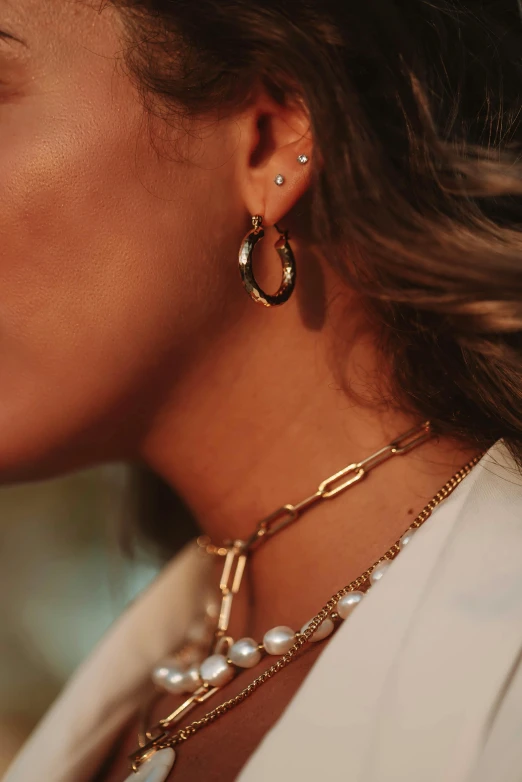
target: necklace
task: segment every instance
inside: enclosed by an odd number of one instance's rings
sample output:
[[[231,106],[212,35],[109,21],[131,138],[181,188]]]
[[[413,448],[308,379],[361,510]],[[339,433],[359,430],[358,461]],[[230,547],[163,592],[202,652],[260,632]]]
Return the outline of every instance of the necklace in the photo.
[[[175,759],[175,747],[252,695],[257,689],[292,662],[307,643],[324,640],[349,616],[370,588],[382,578],[392,561],[409,542],[415,532],[430,516],[434,508],[454,490],[483,456],[484,452],[475,456],[444,485],[423,509],[403,534],[384,554],[356,579],[333,595],[318,613],[297,632],[288,627],[276,627],[266,632],[261,643],[251,638],[234,639],[227,635],[234,596],[238,593],[249,556],[261,545],[295,521],[302,512],[321,500],[331,498],[359,482],[373,469],[395,455],[402,455],[433,436],[428,420],[421,427],[410,430],[391,443],[360,462],[351,464],[321,483],[315,493],[296,505],[285,505],[260,521],[247,541],[235,540],[218,547],[205,538],[198,539],[198,545],[210,555],[224,557],[225,562],[220,582],[221,606],[213,636],[212,653],[202,660],[202,644],[188,644],[173,658],[169,658],[155,667],[152,678],[158,690],[189,696],[176,710],[148,729],[142,728],[139,735],[139,748],[129,757],[133,771],[124,782],[164,782],[173,766]],[[243,669],[256,666],[265,654],[280,658],[234,697],[208,712],[200,719],[174,732],[173,728],[194,708],[211,698]],[[148,714],[158,696],[157,692],[143,712],[143,722],[148,723]]]

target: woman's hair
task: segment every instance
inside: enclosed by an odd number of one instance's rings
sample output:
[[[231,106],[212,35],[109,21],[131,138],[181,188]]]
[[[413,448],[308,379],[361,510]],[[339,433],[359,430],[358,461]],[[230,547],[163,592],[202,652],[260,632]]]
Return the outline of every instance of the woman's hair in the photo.
[[[387,399],[431,422],[437,431],[485,448],[502,436],[520,464],[522,460],[522,127],[522,23],[517,0],[204,0],[113,0],[123,16],[128,44],[125,55],[149,109],[184,121],[198,115],[223,116],[246,105],[260,83],[279,103],[301,101],[309,112],[314,146],[312,187],[306,202],[314,241],[322,246],[325,258],[365,300],[393,373]],[[154,491],[164,519],[169,497],[156,481]],[[169,525],[161,522],[153,532],[157,541]]]

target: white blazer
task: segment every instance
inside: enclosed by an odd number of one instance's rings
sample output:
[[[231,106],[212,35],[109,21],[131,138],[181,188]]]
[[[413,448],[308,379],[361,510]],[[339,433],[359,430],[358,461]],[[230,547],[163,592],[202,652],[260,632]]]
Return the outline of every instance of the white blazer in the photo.
[[[496,443],[458,488],[436,510],[349,619],[337,631],[277,723],[267,735],[237,778],[242,782],[261,782],[282,780],[364,782],[522,782],[522,477],[502,441]],[[3,782],[87,782],[96,772],[119,731],[137,706],[153,665],[180,641],[195,608],[189,599],[206,566],[191,548],[185,550],[129,608],[75,674],[7,772]]]

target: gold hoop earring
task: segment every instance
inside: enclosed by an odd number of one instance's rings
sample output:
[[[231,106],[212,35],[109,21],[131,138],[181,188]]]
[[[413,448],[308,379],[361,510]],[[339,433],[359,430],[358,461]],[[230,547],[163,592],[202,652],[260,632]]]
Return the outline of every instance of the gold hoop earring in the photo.
[[[239,251],[239,270],[244,287],[254,301],[268,307],[280,305],[289,299],[294,289],[296,277],[296,266],[293,252],[288,241],[288,232],[277,229],[281,235],[274,246],[282,262],[282,282],[276,294],[269,294],[262,290],[255,279],[252,266],[252,258],[254,247],[264,237],[265,233],[262,227],[262,218],[259,214],[252,217],[252,218],[253,229],[244,238]]]

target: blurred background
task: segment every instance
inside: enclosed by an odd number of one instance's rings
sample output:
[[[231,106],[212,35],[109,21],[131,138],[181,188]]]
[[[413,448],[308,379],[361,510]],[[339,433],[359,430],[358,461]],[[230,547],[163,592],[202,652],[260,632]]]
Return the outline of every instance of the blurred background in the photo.
[[[154,578],[160,568],[150,555],[137,548],[132,561],[124,556],[119,545],[119,531],[123,522],[124,506],[130,469],[122,465],[107,465],[43,483],[1,488],[0,496],[0,777],[18,749],[80,661],[84,658],[132,598]]]

